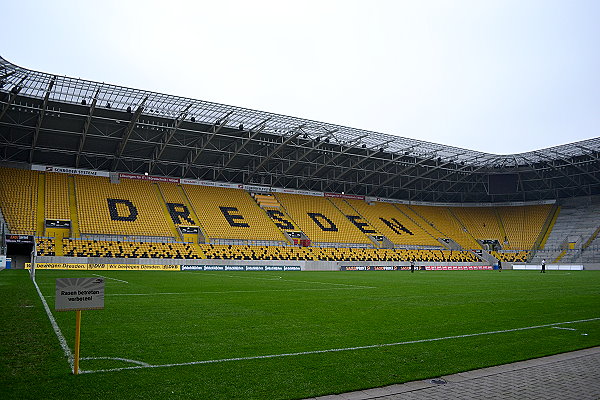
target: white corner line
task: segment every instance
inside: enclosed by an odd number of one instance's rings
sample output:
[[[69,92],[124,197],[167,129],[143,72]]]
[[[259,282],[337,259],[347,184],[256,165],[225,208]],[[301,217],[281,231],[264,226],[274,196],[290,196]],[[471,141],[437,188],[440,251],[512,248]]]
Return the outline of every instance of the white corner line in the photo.
[[[120,368],[81,371],[81,373],[90,373],[111,372],[147,368],[163,368],[227,362],[287,357],[347,351],[351,351],[376,348],[396,346],[437,341],[488,335],[513,332],[552,327],[560,325],[595,321],[600,320],[600,317],[594,318],[554,323],[526,327],[475,333],[435,338],[424,339],[384,344],[380,344],[352,347],[309,351],[301,352],[277,354],[255,356],[208,360],[179,363],[156,365],[126,367]]]
[[[114,278],[112,278],[104,276],[97,274],[92,274],[92,275],[100,277],[107,279],[113,280],[121,282],[128,284],[130,283],[127,281]]]
[[[142,361],[134,360],[125,358],[117,357],[80,357],[80,360],[112,360],[121,361],[129,363],[135,364],[146,367],[151,367],[151,364],[146,363]],[[83,372],[80,368],[80,373]]]
[[[35,279],[32,280],[39,296],[56,335],[72,370],[73,370],[74,366],[74,356],[69,347],[66,340],[59,327],[44,297],[41,292],[37,283]]]

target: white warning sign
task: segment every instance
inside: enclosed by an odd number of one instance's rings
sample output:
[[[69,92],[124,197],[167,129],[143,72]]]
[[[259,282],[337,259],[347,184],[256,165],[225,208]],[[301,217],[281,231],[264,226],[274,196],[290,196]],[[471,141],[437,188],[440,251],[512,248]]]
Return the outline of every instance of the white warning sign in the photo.
[[[56,281],[56,287],[55,310],[60,311],[104,309],[104,278],[58,278]]]

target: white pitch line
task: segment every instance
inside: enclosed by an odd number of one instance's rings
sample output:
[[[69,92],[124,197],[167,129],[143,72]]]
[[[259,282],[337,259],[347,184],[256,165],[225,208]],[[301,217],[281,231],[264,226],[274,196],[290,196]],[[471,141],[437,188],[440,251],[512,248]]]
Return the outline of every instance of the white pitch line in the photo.
[[[34,278],[33,282],[46,312],[64,353],[67,358],[72,370],[74,367],[74,356],[71,351],[64,336],[61,331],[44,297],[41,292],[35,279]]]
[[[280,292],[312,291],[320,291],[343,290],[357,290],[368,289],[371,287],[335,287],[333,288],[309,288],[287,289],[258,290],[241,290],[219,291],[188,292],[169,292],[147,293],[115,293],[105,294],[105,296],[143,296],[166,295],[191,295],[214,294],[243,293],[257,293]]]
[[[216,273],[198,272],[198,274],[218,276],[223,276],[239,278],[247,279],[266,280],[274,280],[287,282],[319,284],[324,285],[344,286],[348,287],[367,288],[371,289],[376,287],[369,286],[357,285],[327,282],[311,281],[288,279],[283,279],[279,276],[276,278],[264,278],[253,276],[235,275]],[[195,273],[197,272],[185,271],[183,272],[190,273]]]
[[[100,277],[107,279],[109,279],[121,282],[128,284],[130,283],[127,281],[114,278],[112,278],[104,276],[97,274],[92,274],[92,275]]]
[[[559,327],[556,326],[552,328],[556,329],[565,330],[573,331],[577,331],[578,330],[573,328]]]
[[[580,320],[562,322],[511,329],[500,330],[460,335],[400,342],[384,344],[380,344],[343,348],[339,348],[291,353],[275,354],[258,356],[242,357],[208,360],[198,361],[183,363],[177,363],[157,365],[139,366],[97,370],[81,371],[81,373],[113,372],[127,370],[147,368],[163,368],[207,364],[237,361],[241,361],[276,358],[318,354],[378,348],[404,345],[430,342],[480,336],[521,331],[551,327],[558,325],[595,321],[600,320],[600,317]]]
[[[143,366],[148,367],[152,365],[141,361],[117,357],[80,357],[80,360],[114,360],[126,362]],[[80,368],[80,372],[84,372],[81,370]]]

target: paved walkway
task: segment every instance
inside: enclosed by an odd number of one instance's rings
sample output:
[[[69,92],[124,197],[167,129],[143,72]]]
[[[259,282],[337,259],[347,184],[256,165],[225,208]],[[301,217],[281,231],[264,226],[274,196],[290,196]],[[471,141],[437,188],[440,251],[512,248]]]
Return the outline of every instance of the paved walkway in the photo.
[[[513,399],[528,400],[532,399],[583,400],[587,399],[596,400],[600,399],[600,347],[588,349],[509,364],[445,376],[434,380],[417,381],[367,390],[314,398],[320,400],[355,400],[368,399],[391,400],[444,399]]]

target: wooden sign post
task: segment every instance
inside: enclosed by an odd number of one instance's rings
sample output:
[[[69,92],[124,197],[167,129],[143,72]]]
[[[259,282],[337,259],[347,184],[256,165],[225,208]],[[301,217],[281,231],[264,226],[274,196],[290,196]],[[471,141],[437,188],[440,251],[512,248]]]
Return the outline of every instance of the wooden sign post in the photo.
[[[104,309],[104,278],[60,278],[56,280],[56,294],[55,309],[58,311],[76,311],[76,321],[73,374],[79,375],[80,342],[81,322],[81,310]]]

